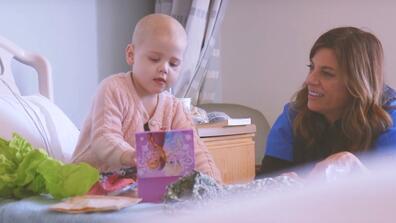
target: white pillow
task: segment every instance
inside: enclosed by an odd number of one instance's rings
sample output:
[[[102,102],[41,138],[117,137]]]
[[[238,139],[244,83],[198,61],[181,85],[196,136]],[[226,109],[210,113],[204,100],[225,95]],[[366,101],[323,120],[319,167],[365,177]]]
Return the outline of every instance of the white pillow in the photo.
[[[79,131],[76,127],[62,111],[53,103],[46,98],[40,95],[26,96],[22,96],[12,95],[0,95],[0,136],[9,140],[12,137],[12,133],[15,132],[27,139],[33,146],[42,148],[48,152],[48,154],[55,158],[64,162],[70,162],[72,154],[76,145],[78,139]]]
[[[12,75],[9,72],[9,70],[4,70],[1,69],[2,67],[1,57],[0,57],[0,95],[9,94],[10,94],[10,89],[14,92],[18,94],[20,94],[20,92],[17,86],[16,85]],[[8,83],[6,84],[2,83],[4,82]],[[3,71],[5,72],[3,73],[1,73]]]

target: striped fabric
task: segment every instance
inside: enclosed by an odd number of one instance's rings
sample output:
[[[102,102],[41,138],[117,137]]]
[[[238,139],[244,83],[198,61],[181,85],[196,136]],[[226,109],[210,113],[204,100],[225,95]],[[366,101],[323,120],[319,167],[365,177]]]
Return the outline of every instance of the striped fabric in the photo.
[[[207,102],[215,102],[221,100],[221,89],[220,54],[218,32],[224,15],[226,0],[157,0],[155,7],[156,12],[170,15],[175,18],[185,27],[188,37],[188,46],[186,51],[182,74],[173,88],[173,92],[176,97],[191,97],[193,104],[199,104]]]

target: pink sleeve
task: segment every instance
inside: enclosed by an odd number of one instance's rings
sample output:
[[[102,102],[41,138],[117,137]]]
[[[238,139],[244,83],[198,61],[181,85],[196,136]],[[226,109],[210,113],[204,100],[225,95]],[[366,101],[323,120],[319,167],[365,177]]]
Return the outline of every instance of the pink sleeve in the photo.
[[[121,156],[124,151],[129,150],[134,150],[134,148],[124,140],[122,129],[123,112],[125,104],[122,100],[122,91],[126,91],[123,87],[118,84],[120,82],[110,81],[103,81],[95,98],[91,115],[92,124],[91,128],[91,144],[92,154],[96,154],[99,163],[106,163],[109,169],[121,168]],[[130,106],[131,102],[126,104]]]
[[[207,148],[201,140],[197,133],[192,121],[190,114],[185,112],[181,103],[175,101],[175,110],[172,125],[172,129],[193,129],[194,133],[195,149],[195,169],[208,175],[212,177],[221,183],[222,181],[220,173],[212,157]]]

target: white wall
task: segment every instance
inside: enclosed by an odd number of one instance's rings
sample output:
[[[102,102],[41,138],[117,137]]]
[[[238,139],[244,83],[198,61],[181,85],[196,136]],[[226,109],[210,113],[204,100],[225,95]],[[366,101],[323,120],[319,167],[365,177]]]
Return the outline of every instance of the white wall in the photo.
[[[123,57],[125,44],[130,37],[131,29],[139,18],[154,10],[154,1],[128,0],[119,0],[115,1],[107,0],[37,0],[33,1],[27,0],[0,0],[0,34],[25,49],[36,52],[46,57],[52,65],[55,102],[70,118],[79,128],[88,113],[95,90],[99,81],[109,74],[126,70]],[[31,85],[31,81],[36,81],[34,76],[26,73],[33,73],[32,69],[16,67],[15,71],[17,82],[24,87]],[[30,89],[25,89],[24,93],[32,93]]]
[[[97,0],[98,8],[98,45],[99,79],[100,80],[112,74],[126,71],[130,69],[125,61],[125,48],[132,38],[132,32],[138,20],[148,14],[154,12],[154,0],[106,0]]]
[[[55,102],[75,123],[80,124],[82,120],[81,113],[86,113],[88,108],[85,105],[91,97],[97,81],[97,67],[96,2],[95,0],[89,0],[81,1],[77,0],[67,1],[39,0],[35,1],[11,0],[9,1],[0,1],[0,34],[25,49],[36,52],[46,57],[50,62],[52,66],[54,86],[54,92]]]
[[[370,1],[351,0],[347,1],[337,0],[330,1],[302,0],[298,1],[292,0],[249,0],[245,1],[235,0],[230,0],[222,29],[222,59],[223,85],[223,101],[238,103],[255,108],[262,112],[272,124],[283,109],[283,106],[300,87],[307,73],[308,55],[311,47],[315,40],[324,32],[336,26],[352,26],[363,27],[375,33],[382,42],[385,54],[385,70],[388,82],[391,86],[396,87],[396,30],[392,24],[396,21],[396,2],[386,0]]]

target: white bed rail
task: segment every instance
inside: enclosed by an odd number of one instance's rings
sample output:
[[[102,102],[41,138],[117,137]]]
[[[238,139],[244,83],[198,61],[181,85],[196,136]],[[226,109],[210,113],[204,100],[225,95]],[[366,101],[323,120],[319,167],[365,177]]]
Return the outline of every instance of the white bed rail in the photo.
[[[11,61],[14,57],[18,61],[22,63],[33,67],[37,71],[38,75],[39,93],[44,96],[48,98],[50,101],[54,101],[53,91],[51,66],[50,65],[46,58],[38,54],[26,51],[16,45],[12,42],[5,38],[0,35],[0,77],[16,88],[15,81],[11,71]]]

